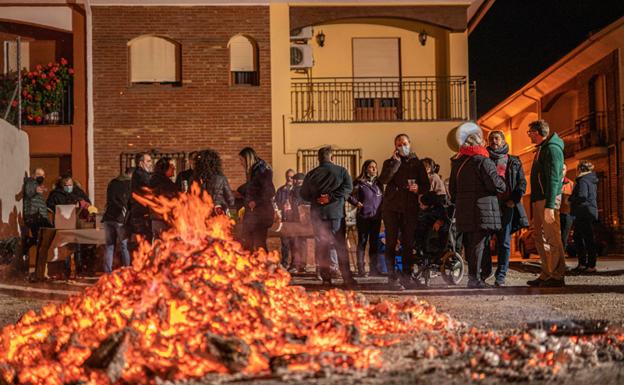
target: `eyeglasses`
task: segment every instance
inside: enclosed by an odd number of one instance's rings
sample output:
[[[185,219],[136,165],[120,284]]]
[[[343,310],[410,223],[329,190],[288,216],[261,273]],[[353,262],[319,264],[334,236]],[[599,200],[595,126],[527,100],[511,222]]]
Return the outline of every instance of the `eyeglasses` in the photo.
[[[527,130],[527,134],[530,135],[534,133],[537,133],[537,131],[533,130]]]

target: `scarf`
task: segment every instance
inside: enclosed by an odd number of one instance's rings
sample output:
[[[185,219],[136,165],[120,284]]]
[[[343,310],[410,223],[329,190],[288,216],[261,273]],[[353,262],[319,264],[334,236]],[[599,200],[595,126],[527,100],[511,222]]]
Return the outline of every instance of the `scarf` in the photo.
[[[480,145],[475,145],[477,146],[473,146],[461,147],[459,151],[459,155],[464,155],[472,157],[473,156],[479,155],[483,156],[487,158],[490,156],[488,151],[485,147]]]
[[[506,142],[505,145],[497,150],[492,149],[491,147],[487,147],[488,153],[490,154],[490,158],[495,162],[497,170],[498,175],[504,178],[506,171],[508,160],[509,145]]]

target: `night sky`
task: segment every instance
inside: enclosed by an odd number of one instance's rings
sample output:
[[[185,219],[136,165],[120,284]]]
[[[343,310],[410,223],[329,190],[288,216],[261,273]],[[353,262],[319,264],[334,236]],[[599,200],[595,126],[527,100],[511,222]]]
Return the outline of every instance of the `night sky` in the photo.
[[[477,82],[477,108],[479,117],[512,94],[571,50],[587,39],[592,32],[596,32],[624,15],[624,0],[497,0],[469,37],[469,55],[470,77]]]

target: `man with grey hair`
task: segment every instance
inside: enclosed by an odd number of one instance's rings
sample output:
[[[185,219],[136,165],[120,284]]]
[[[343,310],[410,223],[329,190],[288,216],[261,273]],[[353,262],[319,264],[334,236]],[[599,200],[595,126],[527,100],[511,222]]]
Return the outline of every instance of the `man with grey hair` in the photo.
[[[331,285],[330,257],[330,251],[333,247],[337,252],[339,267],[345,287],[354,289],[357,285],[351,274],[346,244],[345,203],[351,193],[353,187],[351,177],[346,169],[333,163],[333,150],[329,145],[318,150],[319,166],[310,171],[305,177],[300,194],[304,200],[311,202],[311,208],[310,212],[315,234],[315,250],[320,267],[320,274],[324,284]]]
[[[561,238],[559,210],[561,201],[562,183],[562,174],[564,158],[563,151],[565,142],[555,133],[551,133],[548,123],[544,120],[537,120],[529,123],[529,129],[527,133],[537,150],[533,162],[530,179],[531,185],[531,198],[535,244],[541,259],[541,273],[538,278],[527,282],[529,286],[544,287],[565,287],[564,275],[566,270],[564,250]]]

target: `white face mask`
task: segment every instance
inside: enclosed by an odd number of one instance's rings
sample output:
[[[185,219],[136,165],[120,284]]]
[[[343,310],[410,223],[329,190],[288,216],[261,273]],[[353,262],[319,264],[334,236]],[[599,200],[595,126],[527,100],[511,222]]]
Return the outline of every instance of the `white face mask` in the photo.
[[[401,155],[407,157],[410,153],[410,146],[408,145],[404,145],[400,147],[400,151],[399,149]]]

